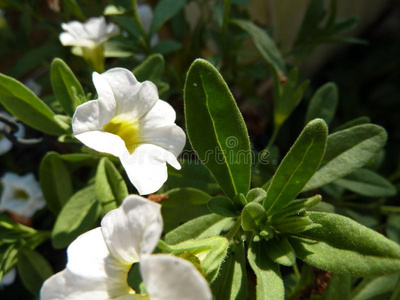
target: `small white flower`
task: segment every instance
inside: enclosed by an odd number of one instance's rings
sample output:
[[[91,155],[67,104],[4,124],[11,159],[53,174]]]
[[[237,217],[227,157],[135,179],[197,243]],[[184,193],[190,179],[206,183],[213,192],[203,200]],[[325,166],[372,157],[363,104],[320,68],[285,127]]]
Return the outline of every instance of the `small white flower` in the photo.
[[[41,300],[106,300],[110,299],[121,300],[147,299],[156,300],[212,300],[211,292],[207,282],[193,264],[181,258],[166,254],[149,255],[156,246],[162,232],[162,220],[160,210],[160,205],[141,197],[132,195],[127,197],[119,208],[111,211],[104,217],[101,223],[101,228],[94,229],[78,237],[68,248],[68,261],[66,269],[50,277],[44,284],[41,291]],[[140,270],[148,295],[137,294],[128,284],[128,274],[133,264],[140,261]]]
[[[107,24],[105,20],[104,16],[99,17],[89,18],[87,22],[83,23],[76,21],[72,21],[61,25],[65,32],[61,33],[59,37],[61,42],[65,46],[77,46],[81,47],[94,48],[103,43],[112,37],[119,34],[119,28],[115,24],[111,23]]]
[[[140,83],[129,70],[121,68],[114,68],[102,74],[93,73],[93,81],[98,94],[98,99],[89,101],[77,107],[72,122],[72,126],[75,137],[87,146],[97,151],[111,154],[120,158],[121,162],[127,173],[130,180],[141,194],[148,194],[157,191],[168,178],[166,161],[175,168],[180,170],[180,165],[177,159],[185,144],[186,136],[182,129],[175,124],[176,115],[174,109],[167,103],[159,99],[157,88],[152,82],[146,81]]]
[[[5,273],[0,283],[0,288],[13,284],[15,280],[16,276],[16,268],[13,268],[6,273]]]
[[[2,134],[0,132],[0,155],[2,155],[8,152],[12,147],[12,142],[8,139]],[[18,131],[13,135],[16,137],[24,137],[25,133],[25,129],[22,123],[17,123],[18,125]],[[0,122],[0,130],[2,130],[4,129],[6,125],[2,122]],[[2,114],[3,114],[10,116],[8,114],[2,112]]]
[[[6,173],[1,180],[3,186],[3,190],[0,202],[0,210],[4,210],[9,211],[21,216],[29,218],[33,216],[36,211],[44,207],[46,203],[43,197],[39,184],[35,179],[34,175],[30,173],[24,176],[19,176],[13,173]]]
[[[147,4],[142,4],[138,5],[138,14],[141,22],[145,31],[148,33],[150,32],[150,29],[153,18],[153,12],[151,7]],[[155,35],[151,37],[151,39],[150,44],[153,46],[158,43],[158,36],[156,33]]]

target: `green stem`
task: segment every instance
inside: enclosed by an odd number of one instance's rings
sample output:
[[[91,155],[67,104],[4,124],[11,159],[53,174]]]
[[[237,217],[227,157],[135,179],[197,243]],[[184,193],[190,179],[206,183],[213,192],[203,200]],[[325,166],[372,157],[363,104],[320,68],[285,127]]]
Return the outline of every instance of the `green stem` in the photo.
[[[239,216],[234,225],[231,229],[227,234],[225,237],[226,237],[228,241],[231,241],[236,234],[240,228],[241,224],[241,216]]]
[[[146,50],[150,51],[150,42],[149,37],[145,29],[144,28],[139,16],[138,11],[137,1],[136,0],[132,0],[132,4],[133,16],[134,19],[137,23],[142,36],[143,36],[145,43]]]
[[[280,126],[275,126],[273,132],[273,133],[267,145],[263,151],[263,153],[268,152],[270,148],[271,148],[275,141],[277,137],[278,133],[280,129]]]
[[[296,263],[293,265],[293,269],[295,274],[298,279],[301,279],[301,275],[298,268],[297,264]]]

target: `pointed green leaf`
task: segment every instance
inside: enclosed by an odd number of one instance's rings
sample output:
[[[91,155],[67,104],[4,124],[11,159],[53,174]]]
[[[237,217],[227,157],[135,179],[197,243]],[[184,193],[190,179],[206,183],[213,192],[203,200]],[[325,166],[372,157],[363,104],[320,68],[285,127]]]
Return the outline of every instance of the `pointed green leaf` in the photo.
[[[248,299],[247,296],[247,290],[246,269],[244,244],[240,241],[238,244],[234,244],[230,249],[226,258],[223,264],[222,263],[220,274],[211,286],[213,293],[214,299],[223,300],[244,300]]]
[[[362,277],[367,276],[377,276],[400,272],[400,246],[379,233],[368,228],[344,216],[329,213],[309,212],[308,214],[314,223],[321,225],[310,230],[303,232],[298,236],[290,236],[290,242],[296,252],[297,256],[306,262],[318,268],[331,272],[345,274]]]
[[[120,206],[124,199],[128,196],[128,192],[127,187],[124,180],[119,172],[115,166],[108,158],[104,157],[100,161],[97,169],[96,176],[95,186],[97,198],[105,211],[107,212]]]
[[[53,213],[57,215],[61,210],[61,209],[71,196],[73,191],[71,176],[70,172],[66,165],[60,157],[59,153],[53,152],[48,152],[42,160],[40,167],[39,173],[40,179],[40,183],[43,194],[49,208]]]
[[[77,237],[91,228],[94,224],[99,216],[101,210],[100,205],[96,197],[96,193],[94,185],[91,185],[75,193],[68,201],[62,209],[58,216],[52,232],[52,241],[53,247],[57,249],[66,247]]]
[[[282,161],[275,174],[267,191],[267,196],[264,202],[264,206],[269,216],[277,212],[291,202],[301,191],[305,185],[318,168],[324,154],[328,131],[327,127],[324,121],[320,119],[316,119],[307,124],[294,144]]]
[[[162,0],[160,1],[159,1],[155,9],[154,10],[154,14],[152,22],[150,27],[149,36],[151,36],[157,32],[162,26],[162,25],[170,19],[182,9],[185,5],[187,1],[185,0]]]
[[[220,235],[224,232],[228,232],[234,223],[234,219],[229,218],[225,218],[221,216],[214,214],[207,214],[209,215],[202,216],[189,221],[175,229],[166,234],[165,238],[165,242],[172,245],[185,241],[189,239],[198,239],[213,236]]]
[[[310,180],[302,191],[307,191],[324,185],[350,174],[364,165],[374,157],[382,148],[385,145],[387,138],[386,130],[379,126],[371,124],[365,124],[352,127],[329,135],[325,155],[321,163],[321,167]]]
[[[275,263],[265,254],[265,250],[267,246],[265,241],[256,242],[252,241],[250,245],[248,252],[248,260],[250,265],[257,277],[256,294],[256,300],[266,300],[271,299],[275,300],[284,299],[284,287],[283,282],[281,277],[279,265]]]
[[[168,232],[182,224],[188,221],[210,213],[209,209],[207,208],[207,204],[211,196],[208,194],[198,189],[192,188],[176,188],[165,192],[168,198],[162,201],[162,206],[161,210],[164,223],[164,232]]]
[[[158,83],[161,79],[162,74],[164,70],[164,66],[165,64],[163,56],[160,54],[153,54],[148,56],[145,60],[132,71],[135,76],[137,80],[141,82],[147,80],[156,83]]]
[[[287,238],[283,236],[278,236],[280,237],[270,239],[266,242],[266,246],[265,251],[269,258],[275,262],[287,266],[293,266],[296,261],[296,256],[294,251]]]
[[[334,181],[334,183],[358,194],[371,197],[387,197],[394,196],[397,192],[396,187],[394,186],[386,179],[373,171],[366,169],[359,169],[351,174],[343,178]]]
[[[251,37],[257,48],[262,56],[266,61],[269,64],[279,73],[285,74],[285,65],[281,54],[273,39],[269,36],[267,32],[256,25],[253,22],[245,20],[235,19],[230,22],[238,26],[248,33]]]
[[[251,155],[248,133],[242,116],[228,87],[219,73],[211,64],[204,60],[197,59],[190,68],[187,76],[184,93],[186,126],[190,142],[200,159],[211,172],[227,196],[232,199],[239,193],[245,194],[249,191],[250,179]]]
[[[235,206],[233,202],[230,198],[221,196],[216,196],[218,197],[211,198],[209,202],[208,203],[208,207],[210,211],[216,214],[226,217],[235,217],[239,215],[240,213],[236,207]]]
[[[53,275],[53,271],[51,266],[48,262],[41,254],[36,251],[25,248],[23,248],[18,251],[18,273],[24,285],[33,295],[37,296],[43,284],[46,279]]]
[[[313,96],[309,104],[308,109],[306,115],[306,124],[313,119],[318,118],[322,119],[329,125],[333,118],[335,114],[338,102],[338,91],[337,87],[335,83],[329,82],[318,89]]]
[[[223,261],[226,256],[229,244],[226,238],[218,236],[214,236],[209,238],[197,240],[190,240],[168,247],[170,252],[176,256],[179,256],[189,260],[193,259],[195,263],[199,263],[203,274],[209,282],[213,282],[217,275],[221,265]]]
[[[351,300],[361,300],[384,299],[388,299],[393,291],[399,279],[399,274],[393,274],[395,275],[377,277],[375,278],[364,278],[356,288],[352,291],[351,296]]]
[[[61,135],[65,133],[65,131],[57,122],[54,118],[55,114],[49,107],[30,90],[18,81],[1,73],[0,75],[0,102],[10,113],[29,126],[35,129],[51,135]]]
[[[67,114],[71,116],[74,114],[76,107],[85,101],[86,96],[80,83],[72,71],[64,61],[59,58],[55,58],[52,62],[51,66],[51,70],[50,74],[52,87],[55,95]]]

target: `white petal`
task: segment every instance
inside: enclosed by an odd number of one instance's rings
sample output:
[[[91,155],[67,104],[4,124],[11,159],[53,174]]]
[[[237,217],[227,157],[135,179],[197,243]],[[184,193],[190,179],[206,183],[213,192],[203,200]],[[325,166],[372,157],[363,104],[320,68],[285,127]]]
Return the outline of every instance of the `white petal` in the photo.
[[[151,253],[157,245],[162,232],[162,219],[160,211],[161,206],[144,198],[134,195],[127,197],[119,208],[111,211],[104,217],[101,223],[103,235],[106,243],[113,256],[122,263],[130,265],[135,262],[139,262],[139,257],[141,253]]]
[[[124,95],[119,95],[116,97],[117,101],[117,114],[125,118],[130,119],[135,121],[140,119],[144,115],[149,112],[158,101],[158,91],[156,87],[151,81],[146,81],[138,84],[131,88],[130,92],[126,91],[128,92]]]
[[[153,13],[151,8],[149,5],[145,4],[142,4],[138,6],[138,14],[144,28],[147,33],[150,31],[150,28],[153,17]]]
[[[105,242],[100,228],[96,228],[80,236],[69,246],[67,251],[68,257],[67,269],[73,274],[81,278],[85,278],[96,283],[102,290],[107,290],[110,295],[117,296],[129,293],[131,289],[128,285],[127,281],[128,275],[131,265],[123,265],[112,256]]]
[[[101,282],[88,278],[78,276],[72,273],[67,269],[54,275],[47,279],[42,287],[40,294],[40,300],[45,300],[107,300],[116,298],[127,294],[127,292],[123,291],[124,294],[120,291],[116,293],[107,289],[106,281]]]
[[[96,45],[97,44],[93,41],[89,39],[81,37],[76,37],[71,34],[67,32],[64,32],[59,35],[60,42],[65,46],[76,46],[83,47],[94,48]]]
[[[186,136],[183,130],[178,126],[174,124],[174,125],[167,126],[159,128],[150,128],[148,127],[141,130],[140,137],[141,142],[150,144],[154,144],[159,146],[173,153],[177,157],[182,151],[185,145],[186,141]]]
[[[82,104],[77,107],[72,119],[72,128],[75,135],[89,131],[102,130],[99,124],[99,108],[98,104],[99,104],[97,100],[92,100]]]
[[[144,129],[151,128],[162,127],[174,124],[176,118],[176,114],[174,110],[171,105],[164,101],[159,100],[147,114],[143,116],[140,120],[140,127]]]
[[[120,32],[119,27],[112,23],[111,23],[107,25],[107,27],[106,31],[108,36],[111,37],[119,34]]]
[[[104,125],[108,124],[114,116],[116,111],[117,104],[115,98],[114,93],[111,87],[103,74],[99,74],[94,72],[92,77],[99,99],[98,98],[99,114],[99,125],[102,130]]]
[[[208,283],[192,263],[181,258],[165,254],[159,254],[157,255],[147,255],[143,256],[140,265],[141,273],[147,290],[151,300],[212,300],[212,295]]]
[[[160,189],[168,177],[166,162],[179,169],[180,167],[179,163],[173,153],[170,152],[158,146],[150,144],[140,144],[134,151],[132,155],[126,155],[120,156],[121,162],[130,180],[139,192],[141,195],[153,193]]]
[[[0,138],[0,155],[2,155],[8,152],[12,147],[12,142],[8,140],[5,136],[4,136]]]
[[[6,273],[4,275],[0,283],[0,288],[4,286],[12,285],[15,280],[17,272],[16,273],[16,268],[14,267]]]
[[[62,23],[61,26],[66,32],[70,33],[73,37],[78,38],[76,37],[89,38],[86,34],[86,32],[84,29],[84,24],[80,22],[76,21],[72,21],[67,23]]]
[[[76,134],[75,137],[87,146],[99,152],[108,153],[118,157],[128,155],[128,151],[123,140],[118,136],[107,132],[99,131],[89,131],[84,133]]]
[[[83,27],[86,32],[88,37],[93,40],[97,42],[99,42],[103,41],[106,36],[107,32],[107,27],[106,22],[104,16],[99,16],[101,17],[95,17],[89,18],[87,22],[85,22]]]

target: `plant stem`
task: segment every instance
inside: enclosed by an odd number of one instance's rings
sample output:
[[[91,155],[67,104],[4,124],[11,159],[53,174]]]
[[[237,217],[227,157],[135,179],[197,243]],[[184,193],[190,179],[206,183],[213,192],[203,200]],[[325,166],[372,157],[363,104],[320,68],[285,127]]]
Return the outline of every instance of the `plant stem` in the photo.
[[[293,266],[293,270],[297,278],[300,279],[301,277],[301,275],[298,268],[297,264],[295,263]]]
[[[144,28],[139,16],[138,11],[137,1],[136,0],[132,0],[132,4],[133,16],[134,19],[138,25],[142,36],[145,42],[145,46],[148,51],[150,50],[150,43],[148,34]]]
[[[234,225],[231,229],[227,234],[225,237],[226,237],[228,241],[231,241],[236,234],[240,228],[241,224],[241,216],[239,216]]]

